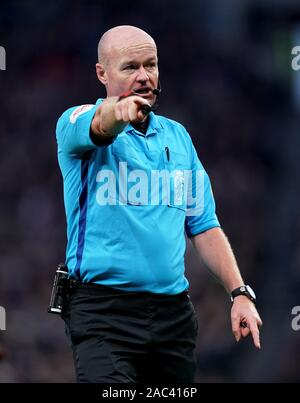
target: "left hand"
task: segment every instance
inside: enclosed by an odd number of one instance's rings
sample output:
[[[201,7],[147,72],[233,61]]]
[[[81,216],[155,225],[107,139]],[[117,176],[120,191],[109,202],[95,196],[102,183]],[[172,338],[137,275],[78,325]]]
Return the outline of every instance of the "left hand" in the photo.
[[[246,338],[251,332],[252,336],[254,345],[259,349],[261,348],[260,341],[260,336],[259,329],[262,325],[262,321],[257,311],[255,305],[245,296],[241,295],[234,298],[234,301],[232,306],[231,313],[232,331],[237,342],[240,342],[241,337]]]

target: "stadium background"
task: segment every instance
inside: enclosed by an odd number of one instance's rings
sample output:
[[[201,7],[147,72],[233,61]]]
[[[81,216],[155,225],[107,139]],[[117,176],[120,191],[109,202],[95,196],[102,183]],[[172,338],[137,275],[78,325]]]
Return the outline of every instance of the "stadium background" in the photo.
[[[61,320],[46,313],[55,269],[58,262],[63,260],[66,240],[61,178],[56,159],[55,126],[58,116],[69,106],[92,103],[105,92],[95,77],[96,48],[99,36],[110,27],[121,24],[131,24],[143,28],[154,37],[158,45],[160,74],[163,90],[159,113],[182,122],[190,132],[200,157],[211,177],[220,220],[231,241],[244,277],[254,288],[258,297],[258,307],[264,322],[262,333],[262,350],[257,353],[249,340],[237,345],[231,333],[229,316],[231,303],[223,290],[196,261],[195,256],[189,245],[186,259],[192,297],[199,317],[198,362],[197,382],[284,382],[300,380],[299,362],[300,334],[291,328],[291,308],[300,304],[300,276],[299,153],[300,147],[299,124],[299,87],[300,73],[291,69],[291,48],[300,44],[300,6],[298,1],[232,0],[138,1],[117,0],[97,1],[14,1],[0,2],[0,45],[5,47],[7,54],[7,71],[0,71],[0,252],[0,305],[5,307],[7,315],[7,331],[0,331],[0,382],[72,382],[74,378],[72,361]]]

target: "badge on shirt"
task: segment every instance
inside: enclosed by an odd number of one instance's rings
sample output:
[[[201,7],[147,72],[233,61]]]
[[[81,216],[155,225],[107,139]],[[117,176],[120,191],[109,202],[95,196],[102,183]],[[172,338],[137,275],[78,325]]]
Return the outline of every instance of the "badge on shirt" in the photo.
[[[82,105],[75,109],[70,116],[70,121],[73,125],[74,124],[79,116],[88,111],[92,109],[95,106],[92,104],[84,104],[86,105]]]

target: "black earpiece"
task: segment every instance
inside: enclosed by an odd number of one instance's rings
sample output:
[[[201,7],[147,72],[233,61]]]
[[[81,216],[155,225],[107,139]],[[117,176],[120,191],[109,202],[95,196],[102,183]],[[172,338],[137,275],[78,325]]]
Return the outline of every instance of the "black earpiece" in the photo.
[[[151,111],[156,111],[158,107],[158,98],[162,90],[161,88],[160,81],[158,81],[158,87],[152,90],[153,93],[157,98],[154,104],[155,105],[150,106],[148,105],[144,105],[141,107],[141,111],[142,111],[144,115],[148,115]]]

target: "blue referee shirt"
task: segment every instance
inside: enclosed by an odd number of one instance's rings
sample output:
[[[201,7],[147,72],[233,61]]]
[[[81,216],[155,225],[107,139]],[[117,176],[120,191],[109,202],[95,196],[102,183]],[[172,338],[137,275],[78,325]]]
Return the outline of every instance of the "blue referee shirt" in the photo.
[[[215,205],[209,178],[199,160],[189,135],[182,125],[170,119],[150,113],[150,120],[146,135],[135,130],[129,123],[112,144],[99,147],[93,143],[90,137],[90,126],[96,110],[102,101],[100,98],[95,105],[84,105],[68,109],[58,120],[57,128],[58,158],[64,185],[64,196],[67,224],[67,239],[66,262],[71,276],[79,279],[83,282],[92,282],[127,291],[146,291],[154,293],[177,294],[188,288],[188,282],[184,274],[184,257],[186,246],[184,232],[190,237],[219,225],[215,212]]]

